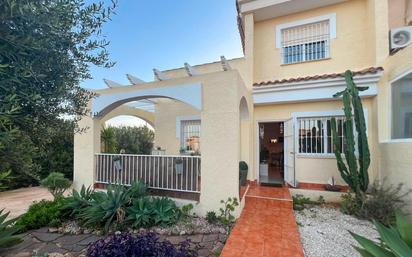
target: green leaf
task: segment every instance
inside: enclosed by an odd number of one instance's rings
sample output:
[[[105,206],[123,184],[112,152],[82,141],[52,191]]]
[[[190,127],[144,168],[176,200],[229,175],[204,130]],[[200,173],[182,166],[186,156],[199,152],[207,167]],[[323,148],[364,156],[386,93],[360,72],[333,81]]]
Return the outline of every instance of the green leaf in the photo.
[[[396,228],[404,242],[411,248],[412,248],[412,223],[409,223],[404,215],[398,210],[395,212],[396,216]]]
[[[378,257],[395,257],[397,256],[393,254],[387,250],[382,247],[378,245],[374,242],[373,241],[361,236],[356,234],[349,231],[349,232],[354,238],[364,249],[364,251],[366,251],[373,256]]]
[[[412,257],[412,250],[402,239],[399,234],[398,235],[395,231],[388,228],[381,224],[381,223],[374,221],[374,223],[381,238],[387,246],[389,248],[394,252],[396,256],[403,257]]]

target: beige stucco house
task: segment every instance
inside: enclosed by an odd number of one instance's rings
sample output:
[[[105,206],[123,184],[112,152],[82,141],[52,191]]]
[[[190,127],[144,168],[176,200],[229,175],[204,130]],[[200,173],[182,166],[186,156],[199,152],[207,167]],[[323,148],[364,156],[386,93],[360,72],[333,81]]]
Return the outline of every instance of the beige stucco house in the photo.
[[[343,72],[348,69],[354,72],[356,85],[370,87],[362,93],[372,160],[369,172],[372,181],[386,178],[389,183],[402,183],[412,188],[412,44],[408,44],[408,38],[390,38],[398,27],[411,32],[412,18],[412,1],[398,0],[237,0],[238,22],[245,57],[229,60],[223,58],[218,62],[191,66],[187,64],[181,68],[163,71],[154,70],[155,80],[147,83],[128,74],[131,85],[123,86],[107,80],[109,88],[95,91],[99,95],[90,102],[91,115],[82,119],[81,124],[90,128],[86,133],[75,135],[75,186],[106,184],[117,180],[127,184],[139,179],[146,181],[154,190],[172,192],[175,196],[198,201],[196,207],[199,213],[218,208],[220,200],[232,196],[239,196],[239,181],[238,162],[244,160],[249,166],[248,180],[264,184],[287,184],[294,188],[308,189],[327,184],[333,177],[338,185],[345,185],[337,169],[331,142],[330,119],[336,117],[340,126],[342,114],[342,102],[331,96],[345,87]],[[151,156],[100,154],[100,128],[107,119],[122,114],[133,115],[144,119],[155,128],[155,150]],[[150,110],[139,107],[142,102],[151,106]]]

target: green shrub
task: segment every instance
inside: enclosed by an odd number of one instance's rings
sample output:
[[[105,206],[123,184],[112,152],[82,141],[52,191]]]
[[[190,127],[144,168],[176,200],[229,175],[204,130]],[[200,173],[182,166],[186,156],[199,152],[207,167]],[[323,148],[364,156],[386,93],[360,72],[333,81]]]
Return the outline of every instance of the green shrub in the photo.
[[[102,192],[96,192],[89,189],[82,189],[80,193],[73,194],[73,196],[68,201],[73,214],[86,226],[99,226],[103,225],[105,232],[108,232],[110,228],[121,228],[126,217],[126,208],[130,207],[133,203],[133,202],[147,194],[147,186],[142,182],[132,183],[131,187],[126,187],[119,184],[111,185],[108,186],[106,193]]]
[[[67,212],[68,212],[69,216],[74,217],[80,213],[80,211],[89,206],[90,206],[90,202],[93,198],[94,193],[95,195],[95,190],[90,187],[87,188],[83,185],[79,193],[77,190],[73,189],[71,196],[67,197],[65,205],[63,209]]]
[[[215,212],[213,211],[208,211],[206,214],[206,221],[207,219],[208,223],[213,224],[217,223],[219,220]]]
[[[362,247],[353,246],[362,256],[367,257],[408,257],[412,256],[412,223],[408,223],[405,216],[399,211],[395,211],[395,226],[389,228],[380,223],[381,222],[374,221],[375,226],[380,236],[380,242],[378,243],[356,234],[351,232],[351,234],[355,239]]]
[[[126,221],[136,228],[153,226],[154,223],[153,218],[153,208],[151,200],[149,197],[145,197],[139,199],[134,202],[133,206],[129,207],[127,210],[127,217]]]
[[[164,226],[175,224],[179,219],[181,216],[181,211],[176,205],[174,201],[165,197],[161,197],[163,198],[154,198],[153,201],[153,208],[155,225],[159,225]]]
[[[4,210],[0,210],[0,249],[7,247],[9,247],[21,242],[23,240],[20,238],[12,235],[17,234],[18,230],[17,228],[12,226],[12,225],[15,221],[15,219],[13,219],[6,221],[6,219],[10,212],[2,214]]]
[[[349,192],[346,193],[341,195],[341,211],[346,214],[350,215],[359,216],[360,209],[361,207],[361,203],[358,201],[357,200],[353,193]]]
[[[218,216],[220,222],[227,225],[233,222],[234,222],[235,218],[232,213],[238,205],[239,205],[238,200],[235,196],[234,198],[229,197],[226,201],[222,200],[221,201],[222,204],[224,205],[223,208],[220,208],[219,211],[220,212],[219,217]]]
[[[293,196],[292,195],[293,203],[293,209],[296,210],[302,210],[307,206],[311,206],[323,204],[325,203],[323,196],[319,196],[318,200],[317,201],[313,201],[309,198],[307,197],[303,197],[305,196],[301,194],[297,194]]]
[[[71,185],[71,181],[68,179],[64,177],[64,174],[56,172],[51,172],[46,178],[41,181],[42,186],[47,188],[52,195],[53,195],[55,199],[63,196],[63,194]]]
[[[385,181],[382,183],[375,182],[370,188],[370,193],[363,202],[358,201],[352,194],[348,193],[342,196],[342,212],[359,217],[359,218],[371,220],[376,220],[385,225],[389,226],[395,222],[395,210],[403,208],[405,204],[404,199],[412,190],[403,191],[403,184],[398,184],[397,186],[391,185],[386,185]]]
[[[176,205],[174,201],[165,197],[159,198],[143,197],[134,202],[133,206],[129,207],[127,210],[127,217],[126,221],[131,224],[134,228],[149,227],[156,225],[165,226],[171,225],[176,223],[182,216],[182,212]]]
[[[33,204],[29,207],[28,211],[17,220],[16,225],[19,229],[20,233],[28,230],[40,228],[46,226],[56,226],[60,225],[63,221],[67,219],[67,215],[64,214],[63,208],[65,205],[65,198],[59,198],[53,201],[42,200]]]
[[[117,228],[122,225],[125,217],[125,209],[131,202],[130,194],[128,192],[123,186],[117,184],[113,186],[109,185],[107,189],[107,193],[101,192],[96,192],[92,195],[92,199],[89,205],[79,211],[79,213],[76,217],[86,226],[98,226],[103,225],[105,232],[108,232],[111,227]]]
[[[183,205],[181,208],[181,213],[183,218],[188,218],[193,217],[196,215],[193,213],[192,212],[194,208],[193,204],[189,203],[190,204]]]

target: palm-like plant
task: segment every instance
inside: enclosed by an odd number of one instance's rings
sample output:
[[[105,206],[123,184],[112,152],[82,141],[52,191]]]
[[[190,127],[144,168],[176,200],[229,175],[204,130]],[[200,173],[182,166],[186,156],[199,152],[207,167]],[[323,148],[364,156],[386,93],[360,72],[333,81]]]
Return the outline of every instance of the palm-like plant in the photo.
[[[351,232],[350,233],[361,246],[361,247],[353,246],[363,257],[412,257],[412,223],[408,223],[407,219],[401,212],[397,211],[396,214],[396,220],[395,227],[386,227],[380,223],[374,220],[374,223],[378,232],[380,236],[380,243],[375,242],[366,238]]]
[[[18,228],[12,226],[12,225],[15,221],[15,219],[13,219],[6,221],[7,216],[8,218],[9,212],[3,214],[4,210],[5,209],[1,210],[0,211],[0,249],[2,248],[9,247],[22,241],[22,239],[13,235],[18,232]]]
[[[116,139],[115,132],[113,128],[109,126],[110,127],[103,127],[101,131],[101,140],[103,144],[103,148],[102,151],[106,153],[115,153],[116,151]]]

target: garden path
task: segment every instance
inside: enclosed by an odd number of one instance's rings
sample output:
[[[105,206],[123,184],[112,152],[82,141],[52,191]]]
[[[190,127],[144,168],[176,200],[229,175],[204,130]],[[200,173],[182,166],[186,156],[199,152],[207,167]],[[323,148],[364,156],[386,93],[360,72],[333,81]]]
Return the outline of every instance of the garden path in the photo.
[[[8,219],[14,218],[20,215],[25,213],[31,204],[35,201],[39,201],[43,199],[52,200],[53,196],[49,193],[47,189],[42,187],[26,187],[28,188],[23,188],[1,192],[0,193],[0,210],[5,209],[6,212],[10,212]]]
[[[302,257],[304,256],[299,234],[293,211],[292,200],[288,188],[281,188],[254,186],[252,184],[246,194],[245,206],[240,217],[230,235],[220,257],[247,257],[251,256],[260,257]]]

